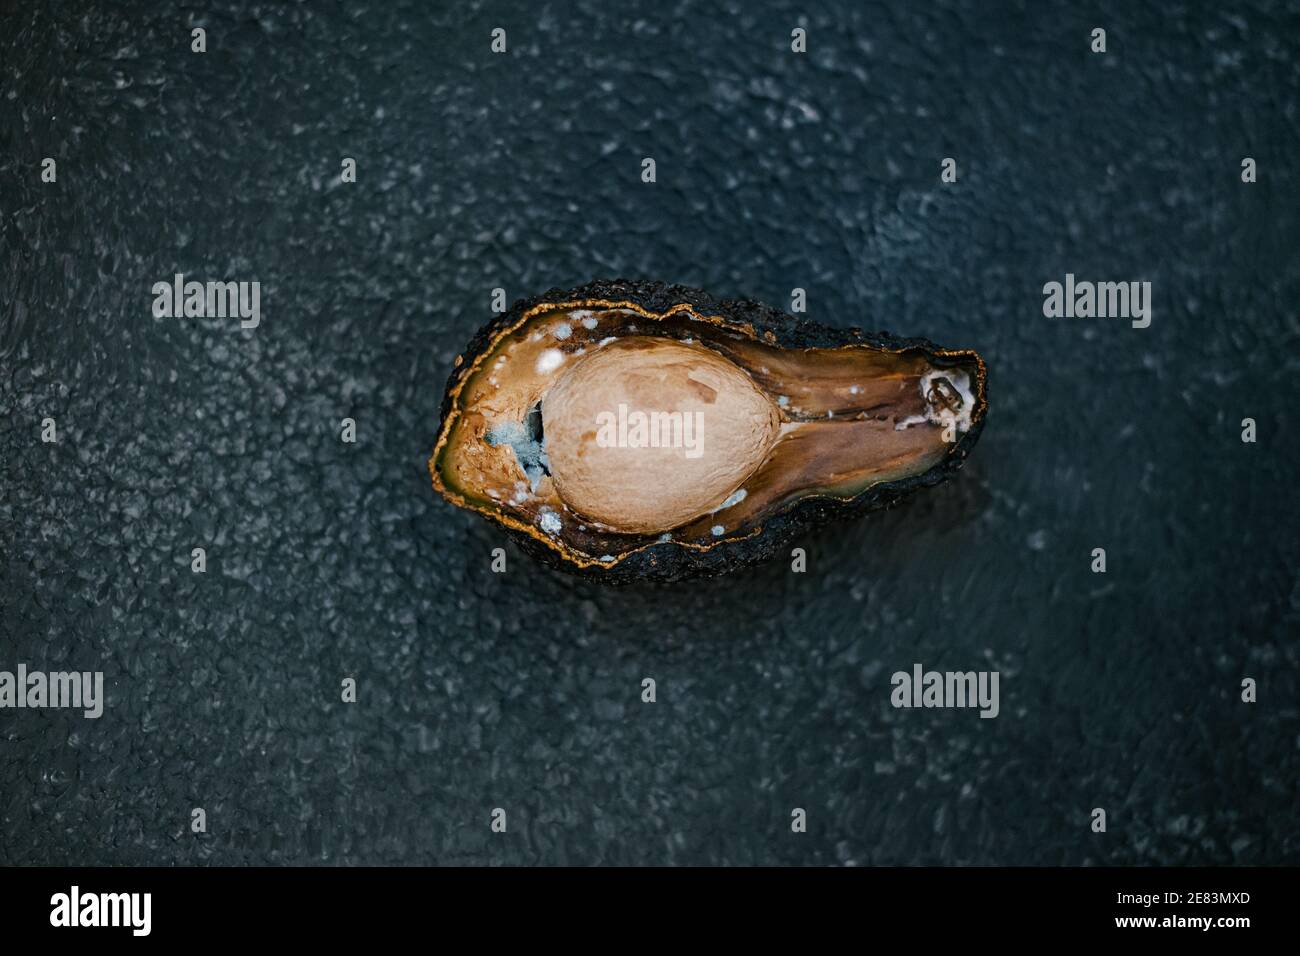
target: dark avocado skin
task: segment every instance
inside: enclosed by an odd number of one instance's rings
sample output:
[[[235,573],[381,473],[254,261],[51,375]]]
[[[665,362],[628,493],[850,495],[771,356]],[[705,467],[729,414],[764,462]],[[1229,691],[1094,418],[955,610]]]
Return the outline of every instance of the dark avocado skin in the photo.
[[[914,492],[944,482],[961,468],[984,427],[987,411],[965,433],[942,463],[917,476],[874,486],[852,499],[806,498],[768,517],[758,534],[729,540],[725,537],[707,551],[693,550],[672,542],[656,543],[611,565],[581,567],[533,537],[498,524],[527,553],[548,566],[589,579],[615,585],[714,577],[771,560],[797,537],[817,527],[892,507]],[[679,303],[689,303],[696,311],[752,326],[761,339],[769,331],[782,348],[832,348],[857,342],[889,350],[918,349],[927,353],[936,366],[944,365],[942,356],[935,355],[938,347],[924,337],[904,338],[885,332],[865,332],[857,328],[834,328],[791,315],[756,301],[739,299],[721,300],[695,288],[650,280],[598,280],[574,289],[554,289],[535,297],[516,301],[511,309],[480,330],[466,348],[463,362],[451,373],[441,408],[439,430],[451,412],[453,388],[500,331],[516,323],[526,311],[540,304],[589,299],[629,301],[653,312],[662,312]],[[987,376],[983,390],[987,408]]]

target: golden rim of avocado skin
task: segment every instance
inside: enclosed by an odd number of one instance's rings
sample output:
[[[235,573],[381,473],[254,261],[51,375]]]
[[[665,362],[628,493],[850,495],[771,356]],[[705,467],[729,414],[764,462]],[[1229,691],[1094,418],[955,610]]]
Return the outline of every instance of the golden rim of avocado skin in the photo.
[[[571,569],[614,570],[625,564],[653,576],[679,552],[698,565],[706,553],[761,538],[769,518],[859,504],[937,482],[961,465],[981,427],[987,409],[985,364],[974,351],[940,349],[925,341],[818,327],[752,303],[743,303],[754,322],[715,312],[737,303],[714,303],[700,292],[655,284],[612,283],[603,287],[654,293],[625,299],[549,296],[517,307],[478,336],[467,362],[458,357],[444,401],[443,420],[429,465],[434,488],[453,503],[477,512],[517,534],[535,554],[551,554]],[[637,413],[658,416],[665,442],[638,443]],[[698,300],[661,303],[665,290]]]

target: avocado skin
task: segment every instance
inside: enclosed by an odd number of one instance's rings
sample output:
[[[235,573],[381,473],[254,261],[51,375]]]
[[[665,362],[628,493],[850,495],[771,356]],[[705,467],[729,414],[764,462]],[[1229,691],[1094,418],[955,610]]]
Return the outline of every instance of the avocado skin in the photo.
[[[854,519],[868,513],[892,507],[915,492],[944,482],[960,469],[981,434],[987,417],[987,369],[983,389],[986,411],[975,420],[944,461],[920,475],[871,487],[851,499],[804,498],[768,518],[757,535],[731,540],[724,538],[708,551],[693,550],[671,542],[656,543],[609,566],[581,567],[535,538],[495,522],[526,553],[550,568],[610,585],[626,585],[641,582],[668,583],[683,580],[716,577],[768,561],[800,535],[827,524]],[[480,329],[464,351],[464,360],[450,375],[441,407],[438,434],[451,411],[455,387],[498,333],[519,321],[525,312],[537,305],[587,299],[601,299],[632,302],[651,312],[663,312],[677,304],[687,303],[697,312],[752,326],[761,340],[770,332],[780,348],[832,348],[861,343],[890,351],[922,350],[938,368],[946,364],[936,345],[923,337],[903,338],[887,332],[865,332],[857,327],[835,328],[792,315],[763,303],[744,299],[717,299],[700,289],[656,281],[615,279],[597,280],[573,289],[554,288],[537,296],[516,301],[511,309]]]

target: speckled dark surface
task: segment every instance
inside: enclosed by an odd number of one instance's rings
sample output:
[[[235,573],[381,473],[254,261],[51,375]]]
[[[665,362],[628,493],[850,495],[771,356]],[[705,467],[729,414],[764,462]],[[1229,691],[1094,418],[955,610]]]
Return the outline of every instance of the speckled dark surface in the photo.
[[[0,668],[104,670],[109,700],[97,722],[58,711],[0,711],[0,863],[1300,863],[1296,374],[1300,19],[1295,4],[1061,6],[967,4],[638,6],[215,3],[204,8],[3,1],[0,33]],[[735,577],[665,588],[603,589],[542,568],[511,548],[506,575],[488,569],[501,536],[433,495],[425,468],[447,372],[502,286],[510,299],[610,275],[664,279],[786,306],[792,287],[808,289],[810,318],[979,348],[995,377],[994,404],[977,452],[956,479],[890,512],[807,539],[808,573],[778,563]],[[892,709],[889,676],[912,666],[1001,670],[1001,715]],[[152,319],[150,285],[173,275],[262,282],[262,325],[241,332],[230,319]],[[1042,284],[1064,276],[1154,283],[1153,325],[1042,317]],[[808,27],[809,53],[789,53],[791,28]],[[338,183],[341,157],[358,159],[358,183]],[[1088,53],[1092,27],[1108,28],[1108,53]],[[959,160],[959,182],[938,182],[943,156]],[[208,29],[208,53],[189,52],[193,25]],[[1240,182],[1241,157],[1258,159],[1259,182]],[[340,418],[357,419],[358,443],[339,442]],[[189,832],[191,807],[207,810],[208,834]],[[808,833],[790,833],[791,808],[808,809]],[[508,30],[509,54],[488,51],[495,26]],[[1107,548],[1108,573],[1089,573],[1092,548]],[[1108,833],[1089,831],[1091,808],[1107,808]],[[208,548],[208,573],[190,573],[194,546]],[[489,832],[491,808],[508,810],[508,832]],[[1245,676],[1259,681],[1258,704],[1238,699]],[[58,159],[57,183],[39,181],[44,156]],[[57,419],[58,444],[39,441],[44,417]],[[656,158],[658,182],[640,182],[642,157]],[[359,681],[357,704],[339,701],[346,676]],[[1239,440],[1245,416],[1258,421],[1258,443]],[[640,702],[644,677],[656,679],[658,703]]]

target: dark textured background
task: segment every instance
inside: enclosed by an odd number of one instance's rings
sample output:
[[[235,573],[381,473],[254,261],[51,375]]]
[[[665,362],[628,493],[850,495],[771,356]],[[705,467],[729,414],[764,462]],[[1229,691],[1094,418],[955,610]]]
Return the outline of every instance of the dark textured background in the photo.
[[[0,711],[0,863],[1300,863],[1297,471],[1300,17],[1295,4],[1064,5],[1024,4],[644,4],[219,3],[181,6],[3,0],[0,38],[0,668],[105,670],[109,701],[98,722],[64,712]],[[782,563],[699,585],[607,591],[540,568],[511,548],[508,574],[489,573],[495,531],[434,497],[425,470],[444,379],[501,285],[512,298],[605,276],[660,278],[788,306],[792,287],[809,289],[809,317],[978,347],[991,365],[990,423],[962,474],[894,511],[808,538],[810,572],[796,576]],[[244,333],[233,320],[153,320],[150,286],[180,270],[193,278],[262,281],[262,326]],[[1002,715],[891,709],[889,674],[911,666],[1002,671]],[[1043,318],[1041,286],[1070,270],[1081,278],[1154,282],[1154,324]],[[789,53],[790,29],[809,28],[809,54]],[[338,183],[341,157],[358,158],[359,183]],[[960,182],[939,184],[941,157],[958,158]],[[1108,54],[1088,53],[1091,27],[1108,28]],[[192,25],[207,27],[209,53],[189,52]],[[488,52],[494,26],[508,29],[509,55]],[[1238,700],[1243,675],[1259,680],[1258,704]],[[207,809],[210,833],[188,832],[193,806]],[[359,679],[359,703],[340,703],[342,677]],[[1092,807],[1108,808],[1109,833],[1089,832]],[[1240,183],[1241,157],[1258,159],[1259,183]],[[1089,573],[1091,548],[1107,548],[1109,573]],[[192,547],[208,548],[209,573],[190,573]],[[357,445],[338,441],[343,416],[359,421]],[[43,417],[58,419],[59,444],[39,442]],[[43,156],[58,159],[58,184],[39,182]],[[509,810],[509,833],[488,832],[495,806]],[[658,183],[639,182],[641,157],[657,159]],[[657,679],[659,703],[639,702],[642,677]],[[788,828],[793,806],[810,811],[806,835]],[[1239,441],[1244,416],[1259,421],[1258,444]]]

